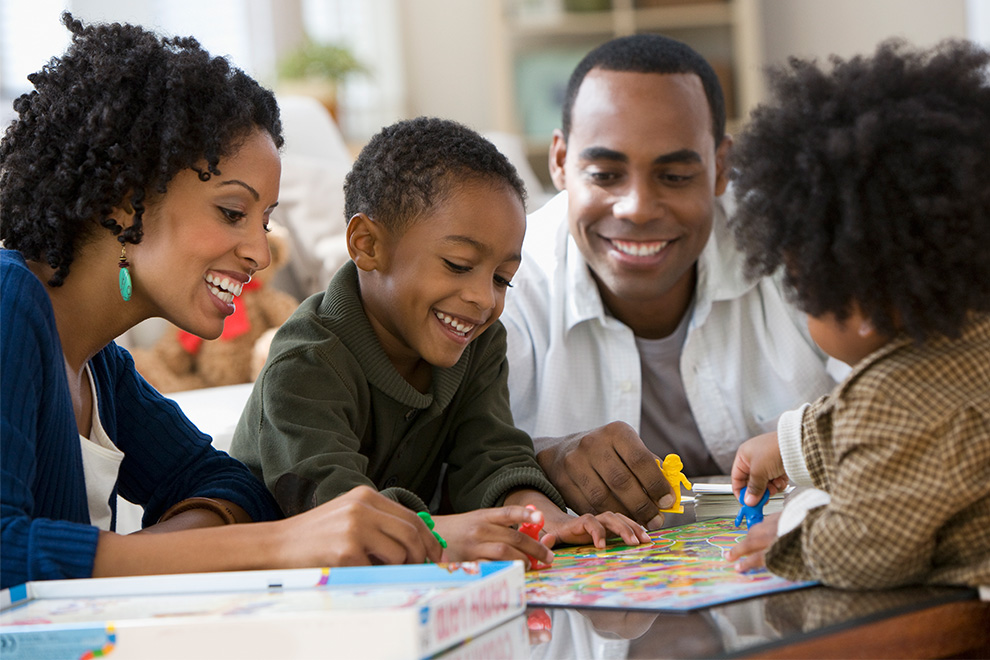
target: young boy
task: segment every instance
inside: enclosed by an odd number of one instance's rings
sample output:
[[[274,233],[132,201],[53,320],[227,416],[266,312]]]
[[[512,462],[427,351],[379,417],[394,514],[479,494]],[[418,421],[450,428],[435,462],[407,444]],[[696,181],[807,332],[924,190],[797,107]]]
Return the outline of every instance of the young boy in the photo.
[[[990,584],[990,169],[985,162],[990,154],[990,53],[966,42],[946,42],[927,52],[915,52],[899,42],[886,42],[872,58],[834,59],[830,72],[799,60],[775,76],[776,105],[756,110],[736,157],[740,208],[735,231],[754,271],[768,273],[782,266],[798,301],[809,314],[810,334],[825,351],[855,367],[830,395],[781,418],[777,433],[754,437],[739,448],[732,471],[735,492],[747,486],[746,504],[757,502],[767,486],[776,491],[787,479],[813,487],[793,497],[780,515],[758,526],[727,556],[745,570],[764,561],[771,571],[792,579],[812,579],[841,588],[880,588],[915,583]]]
[[[345,182],[346,242],[351,259],[334,278],[325,293],[310,297],[280,330],[235,433],[232,452],[262,477],[287,515],[298,514],[364,483],[414,510],[447,513],[436,517],[436,530],[448,543],[445,560],[533,558],[549,564],[555,541],[604,543],[607,530],[633,544],[649,540],[644,529],[624,516],[612,513],[576,518],[564,513],[562,499],[537,466],[530,437],[513,426],[508,402],[505,332],[498,320],[510,282],[520,262],[525,225],[524,187],[511,164],[486,139],[458,123],[432,118],[419,118],[389,126],[373,138],[359,156]],[[512,528],[517,524],[545,522],[543,544]]]

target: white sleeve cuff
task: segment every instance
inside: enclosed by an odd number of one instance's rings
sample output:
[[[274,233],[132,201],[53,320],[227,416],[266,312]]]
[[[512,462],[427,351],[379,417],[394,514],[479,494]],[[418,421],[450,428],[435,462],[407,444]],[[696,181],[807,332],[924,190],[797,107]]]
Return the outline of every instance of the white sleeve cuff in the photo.
[[[803,414],[810,404],[806,403],[797,409],[785,412],[780,416],[778,423],[778,444],[785,471],[790,481],[799,486],[813,486],[814,484],[805,460],[802,448],[802,424]]]
[[[830,495],[824,491],[812,487],[795,493],[788,499],[781,513],[778,523],[777,535],[780,537],[799,527],[810,510],[829,504],[831,500]]]
[[[540,437],[532,437],[535,453],[539,453],[544,450],[553,447],[560,442],[560,438],[549,436],[544,436]]]

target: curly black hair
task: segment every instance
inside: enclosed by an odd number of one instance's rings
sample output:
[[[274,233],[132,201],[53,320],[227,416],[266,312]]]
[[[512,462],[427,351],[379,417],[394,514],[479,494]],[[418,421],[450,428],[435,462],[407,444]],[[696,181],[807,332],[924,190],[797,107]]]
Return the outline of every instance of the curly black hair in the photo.
[[[400,231],[412,221],[443,202],[456,186],[467,181],[483,181],[507,186],[515,192],[524,204],[526,199],[525,187],[514,166],[492,143],[470,128],[451,120],[429,117],[419,117],[398,122],[378,132],[361,151],[345,180],[345,222],[358,213],[364,213],[380,222],[391,231]]]
[[[65,12],[61,20],[72,34],[72,42],[64,55],[52,59],[42,70],[27,77],[36,89],[13,101],[19,117],[11,123],[0,142],[0,237],[7,248],[20,250],[26,259],[43,261],[56,270],[50,284],[58,287],[68,274],[78,246],[102,226],[127,243],[141,242],[145,202],[164,192],[176,173],[206,161],[199,178],[205,180],[218,173],[217,161],[232,154],[255,128],[268,132],[278,148],[284,143],[275,95],[221,57],[211,57],[194,38],[161,38],[138,26],[117,23],[84,25]],[[134,209],[134,223],[124,231],[109,214],[123,203]]]
[[[570,135],[573,106],[584,78],[593,69],[621,72],[668,74],[696,74],[701,80],[711,113],[712,131],[717,146],[725,136],[726,114],[724,97],[720,82],[712,67],[700,54],[684,43],[662,35],[645,33],[615,38],[593,49],[583,57],[570,76],[562,109],[562,131],[566,140]]]
[[[957,338],[971,313],[990,312],[990,94],[987,69],[990,52],[966,41],[946,41],[929,50],[915,50],[899,39],[883,42],[872,57],[831,58],[831,71],[822,70],[815,62],[791,59],[788,66],[770,72],[775,102],[756,108],[734,153],[734,184],[740,204],[733,220],[738,245],[746,253],[749,275],[767,275],[781,268],[798,304],[813,317],[831,312],[840,321],[846,318],[856,302],[880,333],[891,334],[901,329],[919,342],[937,334]]]

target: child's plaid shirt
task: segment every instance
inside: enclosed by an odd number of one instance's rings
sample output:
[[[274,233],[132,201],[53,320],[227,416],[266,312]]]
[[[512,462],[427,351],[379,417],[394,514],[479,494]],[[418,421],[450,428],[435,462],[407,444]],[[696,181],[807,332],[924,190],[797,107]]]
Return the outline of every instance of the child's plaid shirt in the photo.
[[[959,339],[936,338],[919,345],[906,337],[895,339],[862,361],[834,391],[803,410],[799,453],[812,486],[825,492],[808,491],[803,512],[800,499],[786,505],[779,529],[780,536],[766,554],[767,567],[773,572],[795,580],[814,579],[832,586],[848,588],[876,588],[915,583],[990,585],[990,316],[972,318]],[[782,453],[787,454],[783,433],[780,438]]]

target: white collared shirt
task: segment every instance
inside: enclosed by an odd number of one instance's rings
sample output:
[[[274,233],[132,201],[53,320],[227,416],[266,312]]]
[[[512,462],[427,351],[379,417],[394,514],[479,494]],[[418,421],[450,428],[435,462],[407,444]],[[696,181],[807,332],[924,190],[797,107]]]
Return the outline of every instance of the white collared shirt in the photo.
[[[562,192],[528,217],[523,263],[514,278],[501,319],[508,331],[509,385],[515,424],[537,438],[551,438],[594,428],[619,419],[639,430],[642,406],[640,358],[632,329],[606,313],[597,285],[567,227],[567,192]],[[689,405],[711,456],[728,473],[738,445],[750,437],[774,429],[779,415],[829,391],[836,383],[826,370],[827,357],[809,338],[804,315],[788,303],[780,281],[769,277],[751,281],[743,277],[744,256],[737,250],[727,223],[726,205],[732,202],[729,194],[717,200],[712,233],[699,259],[693,314],[679,362]],[[546,445],[537,441],[537,451]]]

